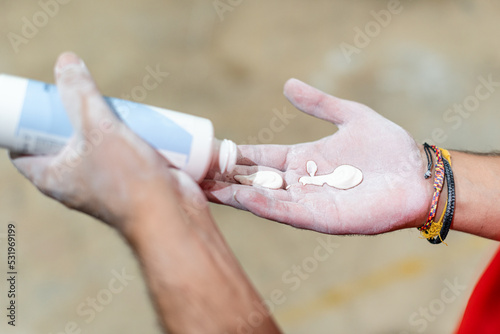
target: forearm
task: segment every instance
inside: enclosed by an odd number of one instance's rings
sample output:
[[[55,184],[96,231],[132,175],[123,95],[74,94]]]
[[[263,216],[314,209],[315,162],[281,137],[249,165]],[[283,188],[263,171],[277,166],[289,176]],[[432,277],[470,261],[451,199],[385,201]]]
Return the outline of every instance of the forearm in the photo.
[[[456,189],[456,206],[454,219],[452,225],[452,229],[469,233],[491,239],[500,240],[500,205],[498,205],[500,198],[500,157],[492,156],[485,156],[466,153],[455,151],[451,151],[452,167],[455,179]]]
[[[454,218],[450,229],[464,232],[491,239],[500,240],[500,207],[498,203],[500,200],[500,157],[467,153],[456,151],[450,151],[455,184],[455,192],[456,198]],[[445,184],[438,203],[436,219],[443,213],[447,199],[447,187]],[[428,182],[429,192],[432,193],[434,175]],[[415,227],[420,227],[425,222],[426,216],[421,218]],[[426,164],[425,154],[422,153],[423,158]],[[429,201],[426,205],[430,206],[430,197]]]
[[[251,327],[254,333],[280,333],[263,304],[218,230],[207,210],[189,217],[181,208],[162,210],[164,205],[155,211],[150,210],[135,223],[136,228],[127,238],[138,256],[147,280],[151,295],[163,324],[169,333],[236,333],[244,327]]]

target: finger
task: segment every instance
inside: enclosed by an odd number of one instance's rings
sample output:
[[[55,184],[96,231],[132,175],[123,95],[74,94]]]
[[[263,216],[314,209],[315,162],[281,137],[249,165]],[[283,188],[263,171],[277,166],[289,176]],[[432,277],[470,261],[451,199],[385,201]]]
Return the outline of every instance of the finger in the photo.
[[[282,189],[274,190],[225,182],[210,180],[205,180],[200,185],[208,200],[214,203],[228,205],[240,209],[245,209],[235,199],[235,194],[241,190],[246,190],[252,192],[258,192],[270,197],[274,197],[281,200],[290,200],[290,195],[287,191]]]
[[[310,229],[314,225],[313,216],[308,208],[299,203],[291,202],[274,197],[258,191],[252,191],[249,189],[241,189],[236,191],[234,197],[236,202],[240,205],[242,209],[249,211],[260,217],[289,225],[299,228]]]
[[[110,130],[110,127],[119,120],[109,107],[103,98],[84,63],[78,56],[72,53],[64,53],[59,58],[56,64],[55,73],[57,85],[61,100],[75,130],[79,132],[87,132],[95,129],[99,129],[103,131]]]
[[[237,164],[240,165],[254,166],[256,165],[268,167],[283,171],[285,170],[287,157],[290,147],[286,145],[238,145],[238,153]]]
[[[341,125],[348,121],[353,115],[352,104],[351,102],[334,97],[323,92],[296,79],[289,79],[285,85],[284,90],[284,94],[291,103],[298,109],[306,113],[316,117],[333,123],[337,125]]]
[[[218,204],[222,204],[233,207],[239,209],[243,209],[243,207],[236,201],[234,197],[236,185],[220,181],[208,180],[204,180],[200,185],[208,201]]]
[[[211,180],[222,181],[230,183],[234,183],[238,184],[239,183],[235,178],[235,176],[240,175],[244,175],[246,176],[251,175],[260,171],[269,171],[274,172],[280,175],[285,180],[286,174],[276,169],[263,166],[250,166],[236,165],[232,172],[228,174],[226,173],[222,174],[219,172],[209,172],[205,178],[207,180]]]

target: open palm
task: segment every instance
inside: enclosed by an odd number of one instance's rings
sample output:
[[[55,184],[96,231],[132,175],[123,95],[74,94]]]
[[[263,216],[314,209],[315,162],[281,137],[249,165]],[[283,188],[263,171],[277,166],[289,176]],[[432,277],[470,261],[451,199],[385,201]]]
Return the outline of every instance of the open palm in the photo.
[[[208,198],[212,201],[249,211],[261,217],[301,228],[332,234],[376,234],[409,227],[414,227],[422,224],[429,209],[432,192],[432,180],[424,178],[426,167],[422,159],[421,148],[406,131],[369,108],[358,103],[339,99],[326,94],[293,78],[285,86],[285,95],[295,107],[304,112],[337,125],[339,129],[336,133],[315,142],[292,145],[257,145],[239,146],[238,166],[231,175],[209,175],[202,185]],[[307,176],[306,165],[308,161],[317,162],[317,175],[331,174],[339,165],[353,165],[363,172],[363,182],[357,187],[347,190],[340,190],[329,186],[303,185],[298,182],[300,177]],[[270,170],[281,174],[288,189],[273,190],[237,184],[233,175],[248,175],[260,170]]]

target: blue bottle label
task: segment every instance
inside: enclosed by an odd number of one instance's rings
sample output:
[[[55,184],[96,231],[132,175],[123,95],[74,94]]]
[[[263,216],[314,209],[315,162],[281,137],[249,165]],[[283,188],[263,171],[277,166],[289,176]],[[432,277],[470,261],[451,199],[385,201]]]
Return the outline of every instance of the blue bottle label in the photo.
[[[51,153],[59,151],[71,136],[73,132],[72,126],[59,96],[56,86],[36,81],[30,80],[27,87],[26,95],[16,133],[17,137],[23,137],[23,143],[25,147],[21,150],[27,152]],[[193,135],[169,117],[166,111],[137,103],[118,99],[105,97],[106,102],[117,115],[124,122],[138,135],[155,148],[173,160],[174,165],[181,167],[188,162],[193,142]]]

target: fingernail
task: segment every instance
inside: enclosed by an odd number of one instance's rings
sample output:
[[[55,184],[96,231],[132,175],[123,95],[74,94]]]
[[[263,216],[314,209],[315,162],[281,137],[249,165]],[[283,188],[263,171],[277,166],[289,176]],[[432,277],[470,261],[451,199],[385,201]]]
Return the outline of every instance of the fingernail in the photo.
[[[88,71],[86,66],[82,59],[77,56],[76,54],[72,53],[63,53],[59,58],[56,65],[55,71],[57,75],[63,74],[62,73],[72,69],[79,69],[79,70],[83,69],[86,71]]]

